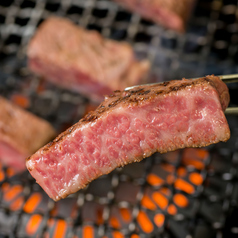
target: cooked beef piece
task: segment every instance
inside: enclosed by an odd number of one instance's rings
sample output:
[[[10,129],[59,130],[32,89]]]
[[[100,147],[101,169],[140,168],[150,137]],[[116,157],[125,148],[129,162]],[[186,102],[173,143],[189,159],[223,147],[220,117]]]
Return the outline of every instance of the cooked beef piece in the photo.
[[[106,98],[104,102],[94,111],[88,114],[77,123],[60,135],[52,142],[42,148],[28,159],[26,164],[29,171],[50,197],[56,201],[84,187],[91,181],[102,175],[110,172],[117,167],[141,160],[156,152],[163,153],[186,147],[201,147],[229,139],[230,133],[226,118],[223,112],[229,104],[229,94],[227,86],[216,76],[208,76],[194,80],[177,80],[151,86],[140,86],[127,91],[118,91]]]
[[[29,66],[31,70],[37,74],[41,75],[53,83],[64,88],[76,91],[88,97],[94,101],[99,103],[103,100],[105,95],[111,94],[115,90],[123,90],[125,87],[140,83],[144,79],[149,67],[149,61],[136,61],[133,50],[129,44],[115,41],[103,38],[100,34],[95,31],[91,31],[83,29],[75,25],[66,19],[56,17],[52,17],[41,24],[33,39],[30,41],[27,54],[29,59]]]
[[[196,0],[142,0],[144,1],[138,0],[114,0],[126,8],[141,15],[145,18],[153,21],[166,27],[174,30],[180,32],[184,32],[186,23],[192,11],[195,4]]]
[[[56,136],[55,131],[49,123],[42,119],[32,114],[13,104],[4,98],[0,97],[0,159],[3,164],[9,166],[13,167],[17,171],[23,171],[26,167],[25,163],[25,159]]]

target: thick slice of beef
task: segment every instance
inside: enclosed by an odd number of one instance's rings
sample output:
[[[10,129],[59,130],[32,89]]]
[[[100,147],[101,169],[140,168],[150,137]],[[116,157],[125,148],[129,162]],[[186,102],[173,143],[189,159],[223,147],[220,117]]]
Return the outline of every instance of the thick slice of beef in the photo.
[[[136,61],[134,53],[130,45],[124,42],[118,42],[103,38],[98,32],[86,30],[79,27],[68,20],[63,18],[51,17],[42,23],[29,44],[27,53],[29,60],[29,68],[35,73],[43,76],[48,80],[61,87],[81,93],[96,102],[101,102],[105,95],[111,94],[115,90],[122,90],[126,87],[132,85],[137,84],[144,80],[150,66],[148,61]]]
[[[13,104],[6,99],[0,96],[0,159],[3,164],[9,166],[13,167],[17,171],[22,171],[26,169],[25,161],[32,153],[36,152],[39,148],[47,143],[57,135],[51,125],[46,121],[36,116]]]
[[[158,151],[162,153],[186,147],[201,147],[221,141],[227,141],[230,136],[230,130],[225,116],[223,112],[229,104],[229,94],[227,86],[216,76],[208,76],[195,80],[176,80],[152,86],[140,86],[127,91],[118,91],[106,98],[104,102],[94,111],[88,114],[77,123],[60,135],[52,142],[42,148],[28,159],[26,163],[28,169],[32,175],[52,199],[58,200],[84,187],[91,181],[102,175],[110,172],[117,167],[141,160]]]
[[[114,0],[126,8],[134,12],[139,13],[143,17],[147,19],[151,20],[166,27],[174,30],[180,32],[184,32],[186,23],[192,11],[195,4],[196,0],[142,0],[144,1],[138,0]]]

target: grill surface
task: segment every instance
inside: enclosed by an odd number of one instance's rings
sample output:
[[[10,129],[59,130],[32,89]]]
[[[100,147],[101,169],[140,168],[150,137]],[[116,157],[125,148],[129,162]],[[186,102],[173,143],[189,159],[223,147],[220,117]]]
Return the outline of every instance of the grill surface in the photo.
[[[238,168],[238,135],[237,118],[230,116],[228,120],[232,131],[232,137],[228,142],[212,146],[205,149],[187,149],[163,155],[156,154],[141,162],[126,166],[96,180],[85,189],[55,204],[35,182],[27,172],[18,175],[10,168],[2,167],[0,171],[0,237],[132,237],[187,237],[237,237],[238,231]],[[80,119],[87,112],[95,107],[86,99],[79,95],[58,88],[32,75],[27,69],[25,52],[27,43],[40,23],[50,15],[55,15],[67,17],[85,28],[97,30],[107,37],[119,40],[125,40],[132,44],[139,58],[148,58],[153,65],[149,81],[162,81],[184,77],[198,77],[207,74],[219,74],[238,73],[238,44],[237,0],[200,0],[189,22],[187,33],[183,35],[162,28],[142,19],[137,15],[132,15],[111,1],[99,0],[69,0],[48,1],[0,0],[0,93],[22,107],[51,122],[57,130],[61,132]],[[238,86],[234,84],[230,86],[232,104],[238,104],[236,96]]]

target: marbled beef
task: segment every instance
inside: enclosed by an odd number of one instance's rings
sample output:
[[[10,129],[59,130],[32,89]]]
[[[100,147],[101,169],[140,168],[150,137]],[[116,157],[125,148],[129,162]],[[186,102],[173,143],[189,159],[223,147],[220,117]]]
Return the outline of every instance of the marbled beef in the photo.
[[[91,181],[102,175],[110,172],[117,167],[141,160],[158,151],[163,153],[186,147],[200,147],[221,141],[227,141],[230,136],[230,130],[225,116],[223,112],[229,104],[229,94],[227,86],[216,76],[208,76],[194,80],[177,80],[151,86],[140,86],[127,91],[118,91],[109,97],[94,111],[90,113],[70,128],[60,135],[52,142],[42,148],[27,160],[27,168],[35,179],[52,199],[58,200],[84,187]]]

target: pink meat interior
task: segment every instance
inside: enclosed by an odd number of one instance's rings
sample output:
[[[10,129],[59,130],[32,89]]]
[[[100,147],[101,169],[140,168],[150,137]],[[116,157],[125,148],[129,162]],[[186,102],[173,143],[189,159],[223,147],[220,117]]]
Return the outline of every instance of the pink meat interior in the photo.
[[[27,161],[27,166],[32,175],[48,194],[52,198],[56,200],[63,198],[72,193],[84,187],[91,181],[99,176],[110,172],[117,167],[136,161],[139,161],[157,151],[162,153],[185,147],[193,147],[204,146],[221,141],[226,141],[229,137],[229,128],[223,112],[217,91],[212,87],[204,87],[201,85],[197,85],[186,90],[182,90],[159,96],[135,106],[121,104],[116,107],[109,113],[104,113],[97,119],[79,126],[63,139],[51,146],[49,150],[45,149],[40,150]]]

